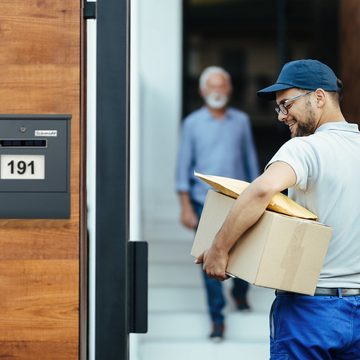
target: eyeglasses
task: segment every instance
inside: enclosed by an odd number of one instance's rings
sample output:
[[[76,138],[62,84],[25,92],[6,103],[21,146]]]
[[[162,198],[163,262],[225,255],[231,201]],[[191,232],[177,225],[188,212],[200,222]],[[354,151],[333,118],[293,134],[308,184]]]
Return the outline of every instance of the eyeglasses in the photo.
[[[275,108],[275,111],[279,116],[280,112],[284,115],[288,115],[289,109],[294,102],[300,98],[313,92],[314,91],[308,91],[308,92],[298,95],[288,99],[281,103]]]

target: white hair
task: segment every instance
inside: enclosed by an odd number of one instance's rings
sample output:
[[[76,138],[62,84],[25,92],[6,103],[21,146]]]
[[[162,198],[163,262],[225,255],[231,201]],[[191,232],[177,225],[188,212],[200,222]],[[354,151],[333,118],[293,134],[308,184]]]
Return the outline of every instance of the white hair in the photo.
[[[224,69],[222,67],[214,66],[210,66],[206,68],[202,71],[202,72],[199,79],[199,86],[201,90],[205,90],[207,82],[210,76],[214,74],[222,74],[226,79],[229,83],[231,86],[231,77],[229,73]]]

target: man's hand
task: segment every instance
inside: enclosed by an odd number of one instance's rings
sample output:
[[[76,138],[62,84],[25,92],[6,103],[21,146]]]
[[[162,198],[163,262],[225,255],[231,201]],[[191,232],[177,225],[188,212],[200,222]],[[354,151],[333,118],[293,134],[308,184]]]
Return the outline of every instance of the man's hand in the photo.
[[[187,207],[183,207],[181,213],[181,223],[186,227],[193,230],[194,228],[195,230],[198,224],[198,220],[197,216],[193,210],[191,206],[185,206]]]
[[[222,281],[227,279],[230,277],[226,273],[226,269],[229,257],[228,253],[219,249],[213,246],[207,250],[194,261],[198,264],[203,264],[203,269],[211,279],[212,278]]]

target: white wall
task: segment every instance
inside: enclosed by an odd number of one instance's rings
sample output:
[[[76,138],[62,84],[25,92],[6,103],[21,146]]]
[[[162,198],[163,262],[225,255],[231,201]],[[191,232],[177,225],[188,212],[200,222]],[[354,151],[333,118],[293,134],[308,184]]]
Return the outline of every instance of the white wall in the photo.
[[[95,238],[96,230],[95,226],[96,216],[96,20],[88,20],[87,25],[87,110],[87,175],[86,173],[87,185],[88,229],[89,233],[89,322],[89,360],[95,360],[95,275],[96,257],[95,258],[96,247]]]
[[[182,39],[181,28],[181,18],[182,0],[132,0],[131,4],[130,61],[131,74],[130,125],[130,174],[131,178],[130,209],[130,240],[152,240],[162,238],[170,238],[172,231],[167,231],[166,226],[170,223],[178,223],[178,215],[177,200],[174,190],[174,178],[178,131],[181,107],[181,43]],[[139,360],[139,339],[137,335],[130,334],[130,360]]]
[[[183,238],[190,235],[179,224],[178,217],[179,211],[178,200],[174,188],[175,164],[176,160],[181,110],[182,48],[182,0],[138,0],[139,8],[139,45],[140,101],[141,149],[141,185],[143,236],[146,241],[166,239]]]
[[[150,242],[156,240],[192,237],[192,232],[188,232],[181,227],[178,220],[179,212],[178,200],[174,188],[175,166],[181,113],[182,19],[182,0],[131,0],[131,39],[130,60],[131,68],[130,95],[130,222],[130,240],[146,240]],[[96,21],[88,21],[88,106],[87,110],[88,132],[88,172],[87,176],[90,241],[89,252],[90,280],[89,311],[89,360],[95,359],[95,319],[94,315],[95,301],[95,188],[95,160],[96,110],[95,106],[96,74]],[[130,335],[130,360],[138,360],[137,335]]]
[[[131,27],[130,32],[130,214],[129,218],[130,224],[129,235],[131,241],[142,240],[141,212],[140,181],[141,176],[140,161],[141,148],[140,133],[140,82],[139,55],[139,0],[132,0],[130,10],[130,23]],[[139,339],[137,334],[130,334],[129,341],[130,341],[129,354],[131,360],[139,360]]]

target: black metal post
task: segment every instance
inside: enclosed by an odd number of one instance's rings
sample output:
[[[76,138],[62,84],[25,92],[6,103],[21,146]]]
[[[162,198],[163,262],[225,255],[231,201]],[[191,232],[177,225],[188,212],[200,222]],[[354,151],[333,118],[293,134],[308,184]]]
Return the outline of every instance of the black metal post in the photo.
[[[97,140],[96,191],[96,313],[95,350],[96,360],[128,359],[128,253],[129,173],[129,88],[128,84],[129,70],[128,66],[129,42],[129,2],[125,0],[98,0],[97,5]]]

